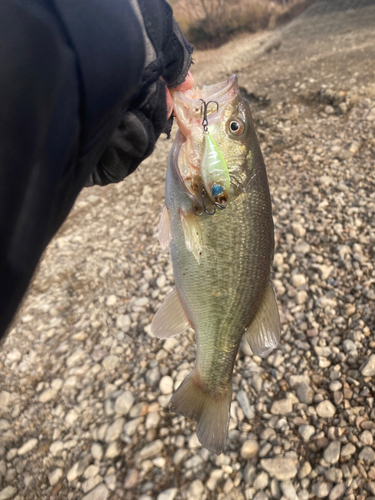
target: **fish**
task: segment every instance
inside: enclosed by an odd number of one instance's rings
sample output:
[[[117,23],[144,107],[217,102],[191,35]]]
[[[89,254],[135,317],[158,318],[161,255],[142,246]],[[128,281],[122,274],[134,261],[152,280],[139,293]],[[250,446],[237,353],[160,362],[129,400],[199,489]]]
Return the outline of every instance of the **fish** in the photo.
[[[170,248],[175,284],[154,316],[151,326],[153,336],[163,339],[183,334],[192,328],[196,333],[197,355],[194,369],[187,375],[170,400],[170,410],[196,421],[196,434],[203,447],[218,455],[224,451],[228,430],[232,397],[232,376],[236,358],[243,335],[248,342],[253,353],[261,357],[267,356],[280,342],[280,318],[274,293],[270,281],[274,250],[274,231],[270,193],[265,165],[255,130],[249,104],[241,93],[236,75],[232,75],[228,80],[212,85],[194,88],[184,92],[172,91],[174,110],[179,129],[169,155],[166,177],[165,202],[159,226],[159,240],[162,248]],[[221,203],[217,197],[217,193],[225,195]]]

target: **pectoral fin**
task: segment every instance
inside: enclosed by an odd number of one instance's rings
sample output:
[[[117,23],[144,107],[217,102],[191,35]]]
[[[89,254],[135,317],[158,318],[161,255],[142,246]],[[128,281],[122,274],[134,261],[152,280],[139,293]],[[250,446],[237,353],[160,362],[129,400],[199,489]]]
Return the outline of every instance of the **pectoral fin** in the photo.
[[[193,213],[185,212],[181,212],[181,221],[185,239],[185,244],[187,249],[192,252],[199,265],[202,252],[202,234],[200,224],[198,218]]]
[[[245,336],[253,353],[261,357],[267,356],[272,350],[276,348],[280,340],[280,319],[274,292],[270,284],[268,284],[264,297],[255,317],[246,331]]]
[[[176,288],[174,287],[172,291],[167,295],[154,317],[151,326],[151,331],[154,336],[162,339],[176,336],[185,332],[189,328],[190,324],[182,304]]]
[[[170,225],[170,220],[169,211],[166,205],[164,205],[160,221],[158,226],[159,236],[159,242],[163,250],[168,249],[172,237]]]

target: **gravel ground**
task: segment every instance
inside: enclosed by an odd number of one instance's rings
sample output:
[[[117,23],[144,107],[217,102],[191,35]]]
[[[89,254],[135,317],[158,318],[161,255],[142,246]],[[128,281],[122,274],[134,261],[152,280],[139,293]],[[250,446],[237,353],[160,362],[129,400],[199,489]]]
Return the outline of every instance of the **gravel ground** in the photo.
[[[161,251],[157,239],[157,225],[163,201],[166,156],[172,142],[161,139],[154,154],[135,174],[119,185],[84,190],[63,227],[48,248],[22,308],[0,352],[0,499],[137,500],[242,500],[375,499],[375,410],[374,401],[375,351],[375,82],[375,1],[330,0],[318,2],[286,28],[273,33],[238,38],[220,49],[196,53],[195,75],[198,83],[211,83],[236,72],[252,104],[254,117],[269,173],[276,231],[276,251],[273,276],[283,327],[280,347],[263,361],[242,345],[233,376],[234,388],[229,436],[225,454],[216,457],[200,447],[192,423],[168,411],[169,396],[193,366],[196,351],[193,333],[162,342],[150,336],[150,320],[174,282],[169,253]]]

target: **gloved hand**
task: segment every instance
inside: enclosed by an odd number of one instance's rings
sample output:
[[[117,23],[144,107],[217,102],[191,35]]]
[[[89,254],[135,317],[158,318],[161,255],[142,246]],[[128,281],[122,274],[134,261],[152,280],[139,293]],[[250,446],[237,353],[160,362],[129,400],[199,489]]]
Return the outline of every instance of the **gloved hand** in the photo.
[[[103,185],[120,181],[135,170],[140,163],[151,154],[160,135],[164,131],[169,135],[172,122],[172,118],[167,119],[171,114],[170,101],[167,97],[167,87],[174,88],[184,83],[191,63],[191,56],[193,49],[182,34],[173,16],[172,9],[165,0],[129,0],[142,27],[146,54],[145,65],[141,84],[137,93],[133,98],[120,123],[114,133],[108,146],[84,186]],[[189,75],[187,87],[192,86],[193,79]]]

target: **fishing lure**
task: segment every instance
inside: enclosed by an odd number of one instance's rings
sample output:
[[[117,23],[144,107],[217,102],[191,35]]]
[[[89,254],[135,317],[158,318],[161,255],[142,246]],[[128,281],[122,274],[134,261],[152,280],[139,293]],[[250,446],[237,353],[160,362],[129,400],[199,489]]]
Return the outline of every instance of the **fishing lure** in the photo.
[[[215,101],[208,101],[207,103],[201,98],[202,104],[201,110],[203,117],[202,125],[204,130],[204,147],[201,165],[201,175],[203,183],[204,191],[202,189],[202,197],[204,202],[206,193],[217,208],[224,209],[228,201],[230,186],[230,177],[228,168],[226,162],[217,145],[208,130],[207,109],[209,104],[214,103],[219,111],[219,104]]]

